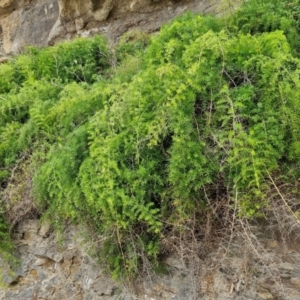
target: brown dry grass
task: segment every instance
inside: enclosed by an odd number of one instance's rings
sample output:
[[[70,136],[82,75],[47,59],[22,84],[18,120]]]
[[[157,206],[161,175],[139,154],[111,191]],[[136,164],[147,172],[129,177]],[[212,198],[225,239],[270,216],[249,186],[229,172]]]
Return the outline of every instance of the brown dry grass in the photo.
[[[21,221],[27,218],[32,218],[36,217],[40,214],[38,209],[34,202],[32,194],[31,195],[32,190],[33,170],[29,162],[30,162],[29,158],[25,155],[24,155],[13,168],[10,176],[7,182],[6,188],[0,191],[0,195],[2,203],[2,207],[4,208],[4,215],[7,221],[10,226],[10,231]]]

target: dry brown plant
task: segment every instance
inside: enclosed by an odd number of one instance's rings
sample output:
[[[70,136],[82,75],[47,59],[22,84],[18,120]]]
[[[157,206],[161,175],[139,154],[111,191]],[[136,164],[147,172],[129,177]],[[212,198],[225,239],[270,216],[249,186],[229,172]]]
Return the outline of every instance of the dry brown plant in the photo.
[[[33,218],[39,216],[40,214],[38,207],[35,205],[33,197],[31,193],[32,191],[33,169],[30,164],[30,160],[27,155],[23,155],[14,166],[11,172],[5,188],[0,191],[0,195],[2,203],[2,207],[4,208],[4,215],[7,221],[10,226],[10,232],[21,221],[26,218]]]

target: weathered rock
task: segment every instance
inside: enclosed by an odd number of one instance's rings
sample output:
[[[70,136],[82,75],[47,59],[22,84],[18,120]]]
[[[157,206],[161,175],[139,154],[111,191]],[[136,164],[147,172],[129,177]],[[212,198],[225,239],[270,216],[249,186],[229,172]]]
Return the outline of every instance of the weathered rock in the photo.
[[[15,239],[18,249],[21,264],[14,274],[4,274],[3,278],[8,286],[6,290],[0,290],[0,300],[45,299],[74,300],[99,299],[107,300],[126,299],[185,300],[207,299],[224,300],[269,300],[273,299],[288,300],[300,300],[300,253],[294,249],[285,251],[278,241],[262,241],[267,248],[260,253],[259,259],[254,256],[255,252],[245,252],[249,251],[247,243],[242,247],[239,241],[229,249],[226,258],[222,253],[223,246],[217,247],[208,257],[198,264],[189,264],[188,260],[183,261],[182,257],[174,254],[166,258],[164,275],[140,278],[134,283],[135,289],[129,290],[111,280],[109,276],[104,275],[104,271],[86,252],[81,239],[76,238],[83,229],[67,225],[64,231],[63,238],[64,243],[58,247],[56,235],[52,232],[44,234],[47,230],[41,232],[39,220],[27,220],[20,223],[16,229]],[[248,254],[244,256],[239,254],[243,252]],[[274,248],[275,242],[278,246]]]
[[[46,264],[48,261],[47,259],[39,258],[41,259],[37,259],[34,264],[37,266],[41,266]]]
[[[282,263],[278,265],[279,269],[286,271],[289,271],[290,272],[294,270],[294,266],[292,264],[288,263]]]
[[[287,293],[286,294],[284,300],[298,300],[300,299],[300,295],[299,291],[291,290],[293,291],[291,291]]]
[[[105,34],[114,41],[125,32],[131,29],[139,29],[143,31],[153,32],[159,29],[162,24],[179,15],[188,10],[199,12],[211,11],[213,7],[211,0],[130,0],[126,1],[116,0],[76,0],[72,1],[66,0],[0,0],[0,56],[19,52],[26,45],[34,45],[43,46],[49,45],[77,36],[90,36],[96,34]]]
[[[258,293],[257,293],[260,298],[260,299],[267,300],[271,300],[273,299],[273,295],[268,292],[260,292]]]
[[[185,269],[186,271],[186,267],[183,261],[181,261],[183,260],[177,257],[171,256],[169,257],[165,260],[165,263],[169,266],[178,270],[184,271]]]
[[[32,44],[46,46],[49,34],[59,16],[57,0],[51,0],[31,1],[23,0],[15,0],[13,1],[9,1],[2,7],[0,7],[0,28],[2,29],[3,35],[2,52],[7,54],[19,52],[25,45]]]
[[[291,282],[294,286],[299,287],[300,287],[300,278],[291,278]]]
[[[45,220],[41,225],[41,226],[38,233],[39,235],[45,238],[49,236],[51,229],[51,222],[49,220]]]
[[[113,295],[113,291],[115,288],[115,286],[109,282],[106,278],[99,278],[94,282],[92,284],[92,280],[89,284],[92,291],[97,294],[100,295],[112,296]]]

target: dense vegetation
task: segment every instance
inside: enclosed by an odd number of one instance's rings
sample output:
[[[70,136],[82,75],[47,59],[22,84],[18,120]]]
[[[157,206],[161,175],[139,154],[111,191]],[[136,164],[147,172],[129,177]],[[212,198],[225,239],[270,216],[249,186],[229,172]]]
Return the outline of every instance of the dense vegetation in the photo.
[[[233,211],[240,218],[267,218],[268,207],[274,196],[274,186],[281,197],[288,194],[298,196],[297,181],[299,177],[300,141],[300,58],[300,1],[249,0],[236,12],[222,18],[186,14],[163,27],[158,35],[152,37],[139,33],[130,33],[124,36],[114,50],[110,49],[103,37],[80,39],[44,49],[29,48],[0,67],[0,179],[2,191],[2,214],[0,221],[1,253],[9,252],[9,226],[34,212],[51,218],[56,225],[66,220],[86,224],[92,232],[103,236],[102,247],[110,269],[115,276],[136,274],[147,261],[157,262],[162,251],[161,244],[171,231],[180,233],[192,218],[198,232],[209,217],[217,227]],[[25,214],[12,208],[25,201],[28,208]]]

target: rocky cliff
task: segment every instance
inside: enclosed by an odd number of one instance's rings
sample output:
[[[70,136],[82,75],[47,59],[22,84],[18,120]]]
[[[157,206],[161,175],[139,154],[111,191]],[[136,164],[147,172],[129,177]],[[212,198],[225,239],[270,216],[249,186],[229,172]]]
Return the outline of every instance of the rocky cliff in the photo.
[[[225,223],[230,234],[220,234],[219,240],[214,240],[211,228],[210,213],[207,220],[205,237],[213,237],[204,239],[200,230],[194,230],[186,236],[172,236],[166,241],[162,241],[162,249],[159,269],[153,270],[149,263],[136,281],[129,283],[125,280],[121,283],[113,281],[92,253],[93,245],[101,246],[102,237],[84,240],[88,231],[81,226],[66,225],[60,235],[53,231],[50,225],[34,218],[39,214],[29,215],[25,208],[24,220],[14,220],[13,236],[19,264],[13,273],[9,272],[0,274],[7,288],[0,287],[0,300],[42,299],[75,300],[87,299],[114,300],[118,299],[159,300],[191,300],[202,299],[229,300],[233,299],[250,300],[300,300],[300,248],[299,239],[291,233],[297,233],[299,226],[290,230],[291,224],[284,215],[285,208],[297,217],[284,198],[284,209],[275,202],[279,227],[271,229],[271,225],[255,224],[239,220]],[[98,33],[106,34],[111,40],[115,40],[126,31],[130,29],[137,29],[154,32],[164,23],[187,10],[203,12],[211,11],[214,7],[210,1],[182,0],[173,1],[141,0],[115,1],[109,0],[88,0],[0,0],[0,56],[17,53],[26,45],[46,46],[77,36],[88,36]],[[287,227],[288,236],[281,238],[279,226]],[[198,234],[197,240],[193,234]]]
[[[66,0],[0,0],[0,56],[6,55],[19,52],[26,45],[34,45],[43,46],[50,45],[62,40],[69,39],[75,36],[88,36],[97,33],[105,34],[114,40],[128,30],[137,28],[145,31],[152,32],[158,30],[161,25],[176,16],[188,10],[200,12],[204,12],[211,11],[213,6],[212,2],[208,0],[164,0],[160,1],[154,0],[130,0],[126,1],[116,0],[86,0],[88,1],[76,0],[72,1]]]
[[[138,280],[130,285],[115,282],[108,276],[90,253],[93,243],[82,241],[84,228],[67,225],[62,236],[54,233],[48,223],[41,224],[37,219],[23,220],[17,227],[14,234],[14,240],[17,246],[20,264],[14,274],[4,274],[4,280],[7,285],[7,289],[0,289],[0,300],[39,300],[43,299],[60,300],[92,300],[96,299],[111,300],[194,300],[198,299],[217,300],[300,300],[300,243],[287,241],[283,243],[267,232],[260,237],[252,236],[245,231],[243,236],[236,236],[228,243],[220,243],[217,247],[213,247],[210,255],[195,260],[192,253],[186,257],[179,256],[174,253],[167,257],[163,263],[166,268],[155,274],[145,274]]]

